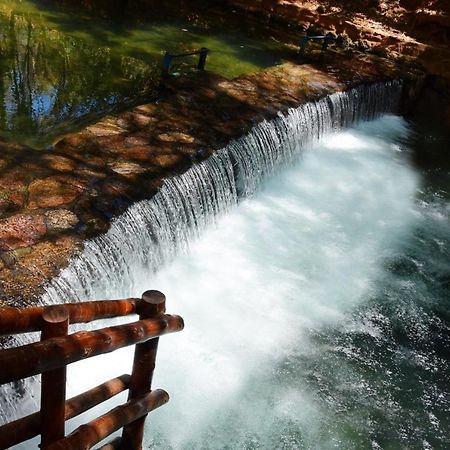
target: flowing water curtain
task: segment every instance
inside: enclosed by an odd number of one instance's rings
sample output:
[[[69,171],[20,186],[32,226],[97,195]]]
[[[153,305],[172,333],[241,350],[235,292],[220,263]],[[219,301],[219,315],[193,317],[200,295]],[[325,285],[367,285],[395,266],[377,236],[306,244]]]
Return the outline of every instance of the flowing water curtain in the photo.
[[[272,121],[264,121],[242,138],[234,141],[202,163],[194,166],[182,175],[167,180],[159,192],[152,199],[136,203],[124,214],[115,220],[107,234],[87,242],[83,253],[78,257],[49,284],[42,301],[46,303],[53,303],[58,299],[66,298],[71,300],[122,295],[126,296],[133,292],[136,280],[143,276],[147,277],[187,248],[189,239],[199,234],[217,215],[225,213],[242,197],[251,195],[269,175],[284,167],[325,134],[362,120],[372,120],[385,113],[395,112],[400,98],[402,83],[395,81],[360,86],[347,92],[334,94],[316,102],[306,104],[280,115]]]

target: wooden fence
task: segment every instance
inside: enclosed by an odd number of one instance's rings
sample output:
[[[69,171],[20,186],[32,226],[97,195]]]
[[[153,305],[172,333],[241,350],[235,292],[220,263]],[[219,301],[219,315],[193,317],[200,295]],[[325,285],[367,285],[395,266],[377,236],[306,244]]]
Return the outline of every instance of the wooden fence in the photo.
[[[150,390],[155,363],[159,337],[165,334],[181,331],[184,326],[183,319],[179,316],[165,314],[165,297],[160,291],[146,291],[140,299],[107,300],[38,307],[16,308],[0,307],[0,335],[8,335],[38,331],[42,332],[40,341],[17,347],[0,350],[0,385],[41,373],[41,400],[40,411],[6,424],[0,427],[0,449],[5,449],[41,434],[41,449],[50,450],[65,449],[74,450],[89,449],[122,427],[122,435],[103,446],[102,450],[141,450],[146,414],[168,402],[169,396],[163,389]],[[66,401],[66,366],[77,361],[113,351],[131,345],[135,345],[134,361],[131,375],[121,375]],[[89,423],[82,425],[65,437],[65,421],[74,417],[128,389],[128,401]],[[70,324],[131,315],[139,314],[139,321],[92,331],[81,331],[68,335],[68,328]]]

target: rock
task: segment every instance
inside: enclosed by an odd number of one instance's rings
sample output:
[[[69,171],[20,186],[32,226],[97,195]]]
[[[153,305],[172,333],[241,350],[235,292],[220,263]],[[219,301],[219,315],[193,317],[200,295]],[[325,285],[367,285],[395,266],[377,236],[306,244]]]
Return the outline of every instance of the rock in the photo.
[[[29,194],[29,201],[28,206],[30,209],[45,208],[53,208],[71,203],[78,195],[81,191],[80,187],[72,185],[59,181],[53,177],[47,177],[47,178],[35,180],[30,185],[28,190]]]
[[[191,136],[185,133],[179,132],[171,132],[169,133],[165,133],[158,136],[159,140],[160,140],[164,142],[172,142],[189,143],[193,143],[195,139]]]
[[[43,160],[47,162],[50,168],[58,171],[65,172],[70,172],[76,167],[76,163],[68,157],[50,153],[43,156]]]
[[[345,32],[340,34],[339,34],[336,39],[336,44],[338,47],[345,48],[349,47],[352,45],[352,41],[351,40]]]
[[[115,162],[109,165],[112,171],[122,175],[137,174],[145,172],[146,170],[145,168],[136,163],[131,162],[119,161],[120,162]]]
[[[24,207],[25,200],[25,196],[23,192],[17,191],[9,192],[5,191],[7,192],[0,194],[0,214],[10,213],[19,210]]]
[[[386,48],[384,46],[380,45],[375,45],[377,46],[372,47],[371,52],[376,55],[382,57],[386,58],[388,56],[388,52]]]
[[[44,236],[47,230],[43,215],[35,215],[17,214],[6,219],[0,220],[0,250],[8,251],[30,246],[34,244],[43,236]]]
[[[149,137],[137,136],[133,136],[133,135],[124,139],[124,142],[126,146],[132,146],[130,147],[137,146],[143,146],[147,145],[149,141]]]
[[[163,155],[159,155],[155,156],[154,161],[155,159],[155,164],[163,168],[169,168],[174,166],[182,162],[184,158],[180,155],[174,154],[165,154]]]
[[[45,221],[48,231],[62,231],[71,229],[78,224],[79,221],[77,216],[72,212],[66,209],[58,209],[45,212]]]
[[[118,134],[122,134],[125,130],[122,126],[117,123],[115,123],[110,119],[105,119],[93,125],[86,127],[86,131],[93,135],[98,137],[105,136],[110,136]]]
[[[368,51],[370,48],[370,46],[366,40],[360,39],[359,39],[356,44],[356,47],[359,51],[364,52]]]

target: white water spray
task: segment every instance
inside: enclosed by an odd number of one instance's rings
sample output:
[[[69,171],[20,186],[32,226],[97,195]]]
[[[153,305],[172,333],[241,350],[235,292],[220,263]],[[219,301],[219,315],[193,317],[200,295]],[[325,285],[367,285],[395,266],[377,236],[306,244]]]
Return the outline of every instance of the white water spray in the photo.
[[[87,299],[135,296],[147,289],[160,289],[168,296],[168,311],[185,316],[186,328],[183,334],[162,338],[154,386],[166,388],[172,396],[170,404],[153,415],[149,421],[148,443],[163,448],[197,448],[212,440],[222,449],[227,440],[241,446],[249,435],[267,445],[274,423],[290,415],[301,424],[301,411],[287,406],[290,394],[263,420],[261,408],[268,408],[264,373],[270,374],[277,362],[294,345],[305,345],[302,336],[304,331],[323,323],[339,320],[340,315],[369,292],[379,264],[379,257],[410,221],[411,201],[416,181],[409,169],[397,163],[393,145],[358,131],[331,136],[316,152],[306,153],[302,162],[297,155],[324,135],[362,119],[371,119],[394,109],[398,99],[399,86],[395,83],[365,87],[303,106],[271,122],[264,122],[252,132],[181,176],[167,181],[161,191],[151,200],[137,204],[113,223],[107,235],[88,242],[85,251],[51,283],[43,300],[47,303]],[[130,351],[126,351],[73,365],[70,369],[69,395],[99,383],[131,367]],[[295,165],[268,182],[260,193],[236,206],[239,196],[250,196],[271,175],[289,165]],[[403,125],[394,118],[381,122],[382,135],[390,126],[393,134],[404,133]],[[231,417],[244,419],[241,430],[235,430]],[[306,401],[300,389],[292,397]]]

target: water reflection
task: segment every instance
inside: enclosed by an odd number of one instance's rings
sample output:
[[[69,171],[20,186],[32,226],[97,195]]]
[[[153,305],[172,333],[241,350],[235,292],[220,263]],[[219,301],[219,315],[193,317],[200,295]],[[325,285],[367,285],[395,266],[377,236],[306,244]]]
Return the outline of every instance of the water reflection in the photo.
[[[91,46],[82,40],[33,22],[26,14],[0,14],[0,127],[2,134],[38,146],[50,141],[63,131],[72,125],[81,123],[132,100],[129,94],[151,96],[155,86],[156,66],[128,56],[118,56],[111,52],[109,48]]]
[[[212,50],[208,58],[207,69],[230,78],[275,64],[286,55],[286,47],[268,34],[264,26],[241,17],[237,19],[230,13],[225,19],[223,11],[209,7],[206,12],[195,6],[195,2],[171,1],[161,5],[151,0],[116,2],[81,0],[75,2],[32,0],[3,0],[0,5],[0,135],[41,148],[55,140],[59,136],[108,112],[155,97],[159,81],[159,68],[164,50],[183,52],[194,48],[207,47]]]

